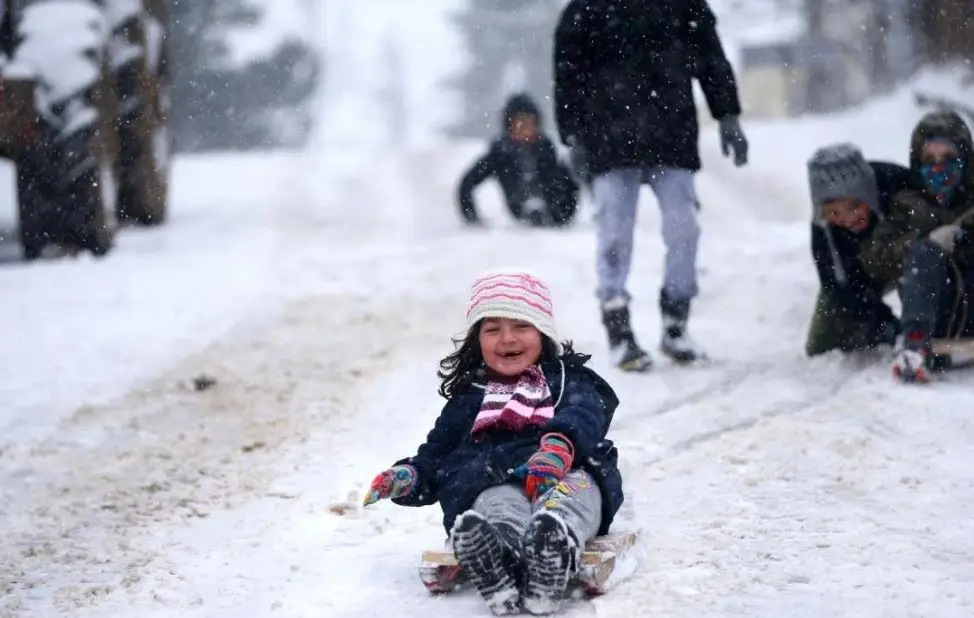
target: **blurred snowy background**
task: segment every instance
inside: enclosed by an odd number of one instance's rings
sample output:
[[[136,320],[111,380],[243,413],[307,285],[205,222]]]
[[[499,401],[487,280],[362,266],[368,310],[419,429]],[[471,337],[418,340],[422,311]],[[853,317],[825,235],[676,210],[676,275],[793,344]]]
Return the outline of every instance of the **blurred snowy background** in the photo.
[[[173,119],[176,151],[263,149],[276,146],[301,147],[305,145],[318,115],[315,96],[320,83],[325,56],[320,53],[319,43],[322,33],[320,20],[321,2],[314,0],[183,0],[173,2],[169,16],[171,61],[173,77]]]
[[[549,278],[561,329],[611,382],[623,399],[614,430],[628,493],[618,526],[641,531],[638,569],[605,598],[568,606],[565,616],[969,617],[974,606],[974,430],[969,372],[925,390],[892,387],[887,363],[804,356],[802,345],[818,285],[811,259],[805,160],[822,143],[853,140],[872,158],[906,162],[910,131],[926,109],[915,104],[917,91],[972,105],[970,3],[960,0],[711,0],[727,52],[737,72],[752,160],[740,170],[720,154],[716,128],[701,104],[701,289],[692,329],[717,362],[693,370],[663,366],[647,376],[620,375],[608,362],[594,294],[594,234],[589,206],[568,230],[526,230],[510,222],[494,185],[478,190],[489,230],[464,229],[455,203],[458,178],[497,130],[500,103],[513,90],[527,90],[543,101],[550,89],[550,33],[561,0],[174,0],[167,6],[171,108],[140,134],[122,122],[120,140],[161,138],[155,181],[117,181],[108,159],[98,160],[96,185],[110,214],[144,184],[166,213],[118,230],[113,252],[99,260],[83,254],[22,263],[17,238],[20,178],[10,156],[18,124],[0,119],[0,272],[0,617],[337,617],[487,615],[472,595],[429,599],[415,573],[420,552],[443,543],[439,509],[358,508],[365,483],[389,463],[412,452],[439,412],[434,369],[462,322],[468,284],[478,271],[512,261],[511,247],[530,248],[517,257]],[[635,328],[649,338],[660,329],[654,306],[662,265],[658,208],[643,194],[632,275]],[[54,92],[70,100],[77,88],[16,90],[25,67],[10,62],[0,113],[25,100],[38,103],[54,130],[102,144],[97,115],[84,105],[49,105]],[[48,42],[66,8],[87,0],[6,1],[4,29],[22,5],[54,7],[31,33]],[[128,49],[93,26],[88,49]],[[98,69],[61,72],[74,84]],[[119,64],[140,55],[109,53]],[[39,65],[69,67],[60,56]]]

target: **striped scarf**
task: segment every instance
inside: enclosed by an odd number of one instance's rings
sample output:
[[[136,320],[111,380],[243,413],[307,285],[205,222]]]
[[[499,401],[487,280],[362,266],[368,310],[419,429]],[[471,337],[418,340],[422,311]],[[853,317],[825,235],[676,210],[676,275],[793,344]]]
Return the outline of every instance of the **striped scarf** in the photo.
[[[543,372],[536,366],[531,366],[516,378],[495,378],[488,381],[481,407],[472,427],[471,434],[476,438],[487,430],[496,429],[518,432],[526,427],[543,425],[554,416],[554,402]]]

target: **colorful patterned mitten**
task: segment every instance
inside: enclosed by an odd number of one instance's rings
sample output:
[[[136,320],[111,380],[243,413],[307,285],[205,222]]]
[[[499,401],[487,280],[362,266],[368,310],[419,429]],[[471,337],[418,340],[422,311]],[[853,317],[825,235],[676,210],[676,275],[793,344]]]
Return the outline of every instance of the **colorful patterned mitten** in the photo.
[[[542,436],[538,452],[531,456],[525,465],[525,478],[524,482],[525,492],[532,501],[543,495],[560,481],[570,471],[574,456],[574,448],[570,440],[562,434],[549,433]]]
[[[396,498],[410,494],[417,481],[417,471],[412,465],[404,464],[395,466],[377,475],[372,482],[363,500],[363,506],[367,506],[382,499],[391,498]]]

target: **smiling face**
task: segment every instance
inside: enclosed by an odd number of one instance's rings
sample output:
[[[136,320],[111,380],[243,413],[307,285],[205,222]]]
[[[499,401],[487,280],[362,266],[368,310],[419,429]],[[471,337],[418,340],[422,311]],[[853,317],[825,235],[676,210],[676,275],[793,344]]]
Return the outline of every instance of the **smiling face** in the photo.
[[[511,377],[516,376],[538,361],[542,352],[542,333],[529,322],[504,318],[486,318],[481,323],[479,333],[479,341],[482,355],[488,368],[501,375]]]
[[[871,218],[871,210],[868,204],[862,201],[851,198],[840,198],[825,203],[822,210],[824,218],[832,225],[857,233],[864,231],[869,225]]]

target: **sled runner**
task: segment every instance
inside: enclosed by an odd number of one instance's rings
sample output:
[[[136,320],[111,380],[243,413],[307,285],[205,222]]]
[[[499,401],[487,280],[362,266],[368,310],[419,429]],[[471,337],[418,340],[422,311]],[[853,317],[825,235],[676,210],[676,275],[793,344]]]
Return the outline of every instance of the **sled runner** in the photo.
[[[932,343],[932,350],[935,363],[939,366],[946,368],[967,366],[974,364],[974,338],[964,338],[960,339],[935,339]]]
[[[581,586],[587,596],[598,596],[604,594],[606,582],[615,568],[617,563],[636,542],[636,533],[619,533],[597,537],[587,543],[576,583]],[[428,550],[423,552],[420,568],[420,577],[429,592],[436,594],[447,593],[463,582],[463,572],[452,552],[448,550]]]

